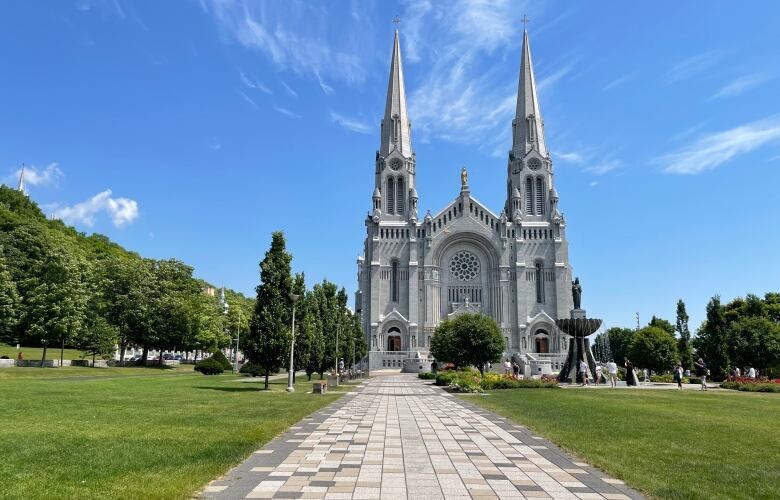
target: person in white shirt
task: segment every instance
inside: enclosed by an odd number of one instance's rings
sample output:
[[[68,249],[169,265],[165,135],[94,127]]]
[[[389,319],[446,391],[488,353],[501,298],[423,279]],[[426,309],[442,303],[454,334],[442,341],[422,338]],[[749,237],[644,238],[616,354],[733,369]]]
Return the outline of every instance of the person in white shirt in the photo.
[[[748,372],[748,378],[753,379],[757,378],[756,377],[756,371],[754,367],[751,367]]]
[[[581,360],[579,364],[579,371],[581,375],[582,379],[582,386],[585,386],[589,384],[588,377],[588,364],[583,360]]]
[[[509,360],[510,359],[506,359],[504,363],[505,376],[506,375],[510,375],[512,371],[512,366]]]
[[[597,361],[595,368],[595,383],[597,386],[601,383],[602,373],[602,368],[601,364]]]
[[[610,383],[612,388],[615,388],[617,384],[617,364],[613,361],[607,362],[607,368],[609,376]]]

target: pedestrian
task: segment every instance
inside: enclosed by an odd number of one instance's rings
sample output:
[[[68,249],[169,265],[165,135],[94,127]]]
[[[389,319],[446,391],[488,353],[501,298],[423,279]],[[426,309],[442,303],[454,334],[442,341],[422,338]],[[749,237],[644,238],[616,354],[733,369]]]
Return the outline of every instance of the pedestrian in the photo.
[[[579,364],[579,371],[582,378],[582,385],[583,387],[589,384],[588,379],[588,364],[584,361],[586,360],[581,360]]]
[[[505,358],[504,365],[505,375],[510,375],[512,368],[511,364],[508,358],[506,360]]]
[[[634,366],[632,362],[626,357],[624,359],[624,365],[626,369],[626,382],[628,386],[638,386],[638,379],[634,370]]]
[[[515,361],[512,362],[513,378],[518,379],[519,379],[519,372],[520,368],[518,363]]]
[[[706,365],[702,358],[699,358],[694,364],[696,368],[696,375],[700,378],[701,382],[701,389],[699,390],[707,391],[706,379],[708,372],[707,366]]]
[[[437,373],[438,365],[437,361],[434,359],[431,364],[431,370],[434,374]]]
[[[23,352],[21,351],[19,351],[17,357],[17,366],[22,366],[23,364]]]
[[[679,364],[675,367],[674,374],[674,380],[677,382],[678,386],[678,390],[683,390],[682,384],[683,376],[683,370],[682,365],[678,363]]]
[[[617,384],[617,364],[613,361],[609,361],[607,364],[607,368],[611,386],[613,388],[615,388]]]
[[[643,371],[643,382],[645,383],[650,382],[649,377],[649,373],[647,368],[644,368]]]
[[[595,383],[597,386],[601,383],[602,375],[602,369],[601,364],[597,362],[595,366]]]
[[[741,371],[739,367],[737,366],[734,371],[735,371],[735,377],[740,378],[741,376]]]

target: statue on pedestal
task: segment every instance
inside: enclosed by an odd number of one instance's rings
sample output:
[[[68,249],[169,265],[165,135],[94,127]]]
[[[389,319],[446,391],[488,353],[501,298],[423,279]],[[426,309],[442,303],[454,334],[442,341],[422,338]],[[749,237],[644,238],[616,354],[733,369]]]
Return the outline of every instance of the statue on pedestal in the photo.
[[[464,188],[468,186],[468,173],[466,167],[463,167],[461,171],[461,179],[462,187]]]
[[[579,281],[578,276],[572,284],[572,293],[574,305],[574,309],[581,309],[581,302],[582,288]]]

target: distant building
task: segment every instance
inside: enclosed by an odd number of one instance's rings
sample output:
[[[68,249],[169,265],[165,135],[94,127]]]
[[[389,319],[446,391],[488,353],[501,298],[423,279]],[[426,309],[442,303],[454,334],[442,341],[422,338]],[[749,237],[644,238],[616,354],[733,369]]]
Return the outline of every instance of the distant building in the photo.
[[[211,286],[206,286],[203,290],[204,294],[205,294],[210,297],[216,297],[216,288],[215,288]]]
[[[359,288],[355,300],[370,351],[370,369],[401,366],[403,359],[427,352],[437,324],[462,312],[482,312],[492,317],[500,327],[507,342],[507,356],[528,354],[551,361],[554,370],[564,362],[567,337],[555,327],[555,319],[568,317],[572,308],[571,279],[565,220],[558,207],[558,196],[553,181],[552,161],[545,141],[544,124],[540,112],[527,32],[523,36],[516,114],[512,124],[513,140],[506,167],[506,204],[497,214],[472,196],[465,167],[461,172],[461,189],[445,209],[419,217],[416,184],[416,157],[412,144],[411,123],[408,116],[399,38],[396,30],[392,54],[385,112],[381,122],[380,145],[375,158],[375,187],[372,198],[372,209],[365,222],[367,230],[363,253],[357,260]],[[457,181],[457,170],[444,179],[443,186]]]

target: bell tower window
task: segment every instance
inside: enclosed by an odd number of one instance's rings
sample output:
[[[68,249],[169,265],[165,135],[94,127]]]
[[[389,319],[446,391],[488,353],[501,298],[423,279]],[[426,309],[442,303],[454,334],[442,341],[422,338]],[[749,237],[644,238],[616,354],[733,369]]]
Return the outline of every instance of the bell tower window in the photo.
[[[395,179],[390,176],[387,180],[387,212],[390,216],[395,213]]]
[[[399,286],[398,265],[398,261],[393,261],[391,267],[391,287],[390,296],[392,302],[398,302],[399,294]]]
[[[526,201],[526,214],[533,215],[533,180],[530,176],[526,180],[526,191],[525,195]]]
[[[396,215],[403,215],[404,211],[405,194],[404,189],[404,179],[400,177],[396,180],[397,195],[396,198]]]
[[[536,215],[544,215],[544,198],[543,181],[541,177],[536,177]]]
[[[542,264],[541,262],[537,262],[535,268],[536,295],[536,299],[537,303],[544,303],[544,286]]]

